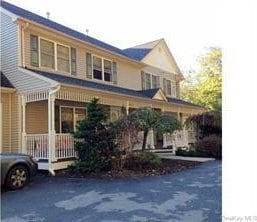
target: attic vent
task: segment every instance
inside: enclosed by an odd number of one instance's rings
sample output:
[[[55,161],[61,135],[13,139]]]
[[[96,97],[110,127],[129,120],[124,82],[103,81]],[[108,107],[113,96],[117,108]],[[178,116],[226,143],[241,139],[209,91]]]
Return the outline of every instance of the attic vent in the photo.
[[[162,51],[161,47],[158,47],[158,51],[161,52]]]

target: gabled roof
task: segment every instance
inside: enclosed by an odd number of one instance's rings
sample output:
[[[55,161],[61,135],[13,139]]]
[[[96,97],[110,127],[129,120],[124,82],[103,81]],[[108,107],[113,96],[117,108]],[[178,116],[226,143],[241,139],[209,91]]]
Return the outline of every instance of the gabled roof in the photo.
[[[60,24],[36,14],[24,9],[4,1],[1,1],[1,6],[5,9],[16,15],[24,18],[38,23],[68,35],[91,44],[98,46],[102,48],[127,57],[134,59],[134,58],[129,56],[122,50],[116,47],[101,41],[77,31]]]
[[[135,59],[135,60],[139,60],[141,61],[155,46],[162,40],[160,39],[158,40],[153,41],[143,44],[139,45],[129,48],[123,50],[127,56],[128,56]]]
[[[11,83],[3,73],[1,70],[1,87],[11,88],[15,88],[14,87]]]
[[[161,89],[158,89],[140,90],[141,91],[129,89],[111,85],[104,84],[96,82],[85,80],[67,76],[63,76],[63,75],[46,72],[30,69],[26,69],[29,70],[35,73],[45,77],[51,79],[60,83],[66,84],[83,87],[100,90],[122,94],[135,97],[153,99],[154,97]],[[191,106],[200,107],[200,106],[184,101],[179,99],[167,98],[166,102],[174,103],[176,104],[187,105]]]
[[[153,99],[157,99],[165,101],[167,101],[167,99],[164,93],[161,88],[153,88],[155,89],[140,90],[139,92]]]

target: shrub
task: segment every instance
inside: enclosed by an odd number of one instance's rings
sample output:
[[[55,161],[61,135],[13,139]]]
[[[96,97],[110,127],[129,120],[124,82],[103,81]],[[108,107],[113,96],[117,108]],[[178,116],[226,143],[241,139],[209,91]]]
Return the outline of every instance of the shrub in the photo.
[[[136,170],[134,171],[145,169],[149,169],[160,166],[161,162],[161,161],[160,157],[156,154],[151,152],[135,152],[128,155],[125,161],[125,168],[129,169],[130,170]]]
[[[195,146],[193,145],[190,146],[190,147],[186,149],[178,148],[176,151],[176,155],[180,156],[193,157],[200,156],[200,155]]]
[[[221,159],[222,155],[222,141],[220,136],[214,135],[210,135],[203,138],[203,139],[199,141],[198,149],[201,154],[207,157],[211,157],[219,159]]]
[[[117,145],[115,139],[115,134],[112,127],[108,122],[108,113],[102,105],[98,103],[98,99],[93,99],[87,106],[87,119],[79,122],[76,126],[76,131],[74,135],[75,141],[75,148],[77,152],[78,156],[78,161],[74,164],[73,168],[79,170],[83,172],[97,172],[105,170],[109,170],[111,167],[111,156],[113,156],[117,148]]]

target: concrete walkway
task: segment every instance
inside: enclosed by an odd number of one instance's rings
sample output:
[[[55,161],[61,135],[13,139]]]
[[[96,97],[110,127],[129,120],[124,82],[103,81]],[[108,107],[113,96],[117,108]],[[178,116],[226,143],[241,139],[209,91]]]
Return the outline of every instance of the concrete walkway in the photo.
[[[158,153],[159,156],[164,159],[168,159],[183,160],[193,161],[204,162],[212,161],[216,160],[214,158],[210,158],[196,157],[188,157],[180,156],[176,156],[172,154],[164,153]]]
[[[212,162],[204,163],[192,169],[169,175],[149,177],[138,179],[102,180],[88,179],[72,179],[52,177],[39,177],[22,190],[11,192],[2,193],[1,200],[1,218],[3,222],[59,222],[119,222],[176,222],[180,221],[191,222],[217,222],[221,221],[221,161],[213,161]]]

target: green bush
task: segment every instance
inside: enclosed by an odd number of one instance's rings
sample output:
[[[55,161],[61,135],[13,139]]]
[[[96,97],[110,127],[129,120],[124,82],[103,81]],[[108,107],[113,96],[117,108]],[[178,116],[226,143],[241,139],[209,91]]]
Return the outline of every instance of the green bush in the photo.
[[[196,147],[193,145],[190,146],[190,147],[186,149],[178,148],[176,151],[176,155],[181,156],[189,157],[193,157],[200,156],[199,152],[198,152]]]
[[[93,99],[87,106],[87,118],[76,125],[76,132],[74,133],[75,143],[75,148],[78,155],[78,161],[74,164],[73,168],[82,172],[97,172],[111,169],[111,158],[117,150],[117,145],[114,131],[109,122],[108,124],[108,112],[103,105],[99,104],[98,99]]]
[[[151,152],[135,152],[128,155],[125,161],[124,167],[127,169],[131,170],[135,170],[135,171],[143,169],[149,169],[160,166],[161,162],[161,161],[160,157],[156,154]]]
[[[221,159],[222,155],[222,141],[221,136],[214,135],[210,135],[203,138],[203,139],[199,141],[198,148],[199,152],[203,155],[201,156],[211,157],[219,159]]]

